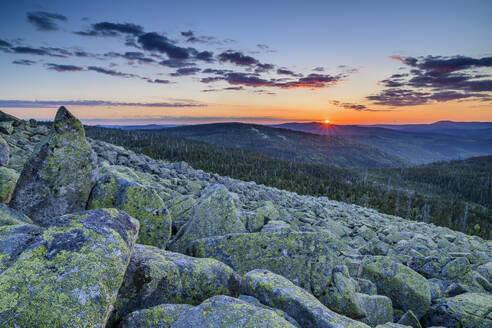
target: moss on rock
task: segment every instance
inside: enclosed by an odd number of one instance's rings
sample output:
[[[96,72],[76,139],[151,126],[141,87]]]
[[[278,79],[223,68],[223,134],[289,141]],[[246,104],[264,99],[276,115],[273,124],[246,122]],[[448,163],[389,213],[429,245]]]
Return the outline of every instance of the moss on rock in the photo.
[[[20,175],[14,170],[6,167],[0,166],[0,202],[7,203],[9,202],[17,181]]]
[[[121,328],[168,328],[184,313],[193,308],[193,306],[186,304],[161,304],[150,308],[136,311],[131,313],[123,319],[120,325]]]
[[[66,215],[55,220],[53,226],[38,235],[22,253],[13,264],[0,274],[0,327],[104,327],[108,318],[123,278],[138,231],[138,222],[121,211],[101,209]]]

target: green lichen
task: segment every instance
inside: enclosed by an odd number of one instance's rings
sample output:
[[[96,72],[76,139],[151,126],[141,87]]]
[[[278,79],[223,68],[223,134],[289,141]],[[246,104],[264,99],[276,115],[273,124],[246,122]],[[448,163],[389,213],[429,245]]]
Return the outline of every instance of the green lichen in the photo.
[[[19,174],[14,170],[6,167],[1,166],[3,167],[0,167],[0,202],[8,202],[13,191],[17,180],[19,178]]]

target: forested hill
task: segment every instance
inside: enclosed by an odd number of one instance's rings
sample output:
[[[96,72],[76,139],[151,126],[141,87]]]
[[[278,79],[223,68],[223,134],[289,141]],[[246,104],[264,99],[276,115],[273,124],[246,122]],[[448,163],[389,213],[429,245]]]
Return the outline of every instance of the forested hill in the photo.
[[[369,145],[345,138],[334,136],[326,136],[274,128],[268,126],[238,123],[217,123],[213,124],[192,125],[157,130],[153,132],[167,135],[178,136],[205,142],[215,145],[231,148],[237,148],[251,150],[272,157],[299,162],[321,164],[329,164],[341,167],[394,167],[408,164],[398,157]]]
[[[474,158],[463,161],[443,162],[423,166],[404,168],[347,169],[326,165],[301,163],[277,159],[252,151],[222,147],[179,137],[161,135],[147,131],[127,131],[94,127],[86,127],[87,136],[119,145],[154,158],[172,161],[185,161],[195,168],[247,181],[251,181],[299,193],[327,197],[376,209],[384,213],[401,216],[408,219],[431,222],[487,238],[492,238],[492,206],[491,202],[492,196],[490,177],[492,173],[492,156]]]
[[[454,122],[454,124],[418,125],[387,125],[371,126],[337,125],[326,124],[315,122],[308,123],[288,123],[274,126],[280,128],[317,134],[342,137],[360,143],[372,146],[392,155],[397,156],[414,165],[425,164],[438,161],[446,161],[477,156],[492,155],[492,132],[491,123],[473,124]]]

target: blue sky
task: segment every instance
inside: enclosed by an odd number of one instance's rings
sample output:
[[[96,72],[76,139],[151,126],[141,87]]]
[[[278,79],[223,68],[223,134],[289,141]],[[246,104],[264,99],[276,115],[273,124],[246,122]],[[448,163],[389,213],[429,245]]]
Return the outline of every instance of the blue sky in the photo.
[[[56,102],[73,101],[73,110],[87,122],[109,121],[134,123],[159,122],[198,122],[237,120],[258,122],[329,119],[339,123],[420,122],[442,119],[469,120],[492,120],[490,76],[492,49],[492,1],[253,1],[241,2],[219,1],[85,1],[3,1],[0,13],[0,37],[5,43],[0,52],[0,107],[20,117],[50,118]],[[171,47],[185,50],[187,58],[172,58]],[[42,54],[18,53],[25,48],[43,50]],[[423,83],[415,83],[421,76],[433,77]],[[5,100],[34,101],[30,103],[12,103]],[[170,58],[175,66],[178,61],[182,67],[168,67]],[[397,88],[386,81],[399,79]],[[138,31],[128,32],[124,27],[138,27]],[[89,57],[76,56],[76,52],[87,52]],[[448,82],[459,77],[460,84]],[[399,73],[407,74],[405,78],[395,77]],[[209,56],[207,60],[200,59],[200,54]],[[95,106],[94,100],[105,102]],[[437,71],[444,65],[447,71]]]

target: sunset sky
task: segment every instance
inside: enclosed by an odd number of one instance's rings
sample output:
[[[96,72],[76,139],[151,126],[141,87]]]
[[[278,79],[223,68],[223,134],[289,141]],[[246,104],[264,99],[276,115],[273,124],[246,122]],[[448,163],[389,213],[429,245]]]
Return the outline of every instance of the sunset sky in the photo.
[[[0,4],[0,109],[22,118],[53,119],[55,108],[64,104],[87,124],[197,123],[228,121],[275,123],[291,121],[329,121],[338,124],[407,123],[428,123],[440,120],[471,121],[492,121],[492,1],[206,1],[6,1]]]

